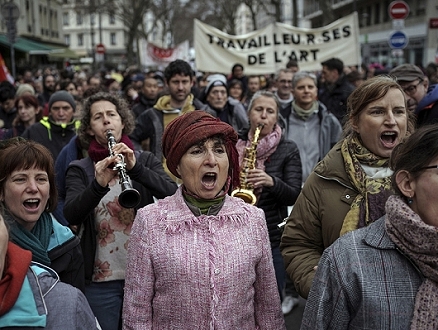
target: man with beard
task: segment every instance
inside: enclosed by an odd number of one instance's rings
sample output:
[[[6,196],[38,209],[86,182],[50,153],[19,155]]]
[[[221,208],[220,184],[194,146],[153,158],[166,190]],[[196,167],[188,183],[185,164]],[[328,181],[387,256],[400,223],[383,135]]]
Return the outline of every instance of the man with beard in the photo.
[[[16,90],[14,86],[8,81],[4,81],[0,83],[0,128],[7,129],[11,128],[13,121],[17,115],[17,111],[15,107],[15,98]]]
[[[248,118],[244,107],[240,102],[232,98],[228,97],[227,81],[225,76],[221,74],[212,74],[207,79],[208,83],[205,90],[205,96],[204,103],[206,103],[212,111],[212,114],[230,125],[238,132],[243,129],[248,129]]]
[[[55,77],[51,74],[48,74],[43,76],[43,91],[42,93],[38,95],[38,100],[40,105],[43,109],[43,114],[46,115],[48,114],[48,107],[47,107],[50,98],[55,91],[55,87],[56,81]]]
[[[396,77],[399,84],[402,88],[405,94],[407,100],[408,108],[411,111],[417,116],[417,127],[438,122],[438,85],[434,84],[429,87],[429,82],[420,68],[411,64],[403,64],[396,67],[390,71],[390,74]]]
[[[158,159],[162,159],[161,143],[162,135],[166,126],[174,119],[184,113],[196,110],[203,110],[207,111],[207,106],[194,97],[191,92],[194,76],[193,70],[188,63],[182,60],[175,60],[168,65],[164,72],[168,93],[158,99],[155,105],[151,108],[142,112],[137,118],[135,128],[130,137],[135,146],[136,150],[142,150],[141,142],[150,138],[149,146],[150,150]]]

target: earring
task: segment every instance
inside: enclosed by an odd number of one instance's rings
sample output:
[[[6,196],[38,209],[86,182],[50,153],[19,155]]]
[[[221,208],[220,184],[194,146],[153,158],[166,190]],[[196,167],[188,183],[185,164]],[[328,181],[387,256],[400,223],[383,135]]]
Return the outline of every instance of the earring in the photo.
[[[413,200],[411,196],[410,195],[407,199],[408,204],[412,204],[413,202]]]

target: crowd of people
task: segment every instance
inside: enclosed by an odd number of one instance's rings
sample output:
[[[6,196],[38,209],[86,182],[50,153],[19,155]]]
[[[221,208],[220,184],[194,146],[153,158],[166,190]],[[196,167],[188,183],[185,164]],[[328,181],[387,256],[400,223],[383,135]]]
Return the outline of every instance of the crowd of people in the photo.
[[[292,61],[272,75],[246,75],[242,64],[233,64],[229,73],[197,72],[184,60],[171,61],[163,71],[90,72],[51,69],[23,72],[15,84],[0,81],[0,326],[118,330],[129,329],[285,329],[285,317],[300,303],[300,297],[307,299],[302,324],[303,329],[395,328],[438,329],[435,309],[438,254],[434,254],[438,223],[434,206],[438,183],[438,65],[431,63],[424,69],[409,63],[386,69],[347,67],[338,57],[323,61],[319,72],[300,71],[298,62]]]

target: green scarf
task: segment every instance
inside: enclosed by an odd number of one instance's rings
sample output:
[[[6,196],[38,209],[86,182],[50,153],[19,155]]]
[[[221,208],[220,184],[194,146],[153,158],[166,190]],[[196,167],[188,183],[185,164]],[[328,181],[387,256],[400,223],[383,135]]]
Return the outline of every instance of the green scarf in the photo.
[[[32,253],[32,260],[48,266],[51,264],[51,260],[49,259],[47,250],[53,230],[53,225],[51,217],[49,213],[43,212],[32,230],[30,231],[26,229],[16,221],[11,224],[10,237],[11,241],[26,250],[30,250]],[[9,214],[10,218],[14,218]]]
[[[297,105],[295,100],[293,101],[292,102],[292,106],[294,110],[298,117],[305,121],[315,112],[318,110],[319,105],[317,101],[314,101],[310,108],[307,110],[302,108]]]
[[[221,203],[224,200],[225,196],[222,196],[214,199],[208,200],[201,199],[191,196],[187,194],[184,194],[184,199],[185,197],[186,201],[195,206],[199,208],[201,214],[207,214],[209,210],[213,205],[217,205]]]

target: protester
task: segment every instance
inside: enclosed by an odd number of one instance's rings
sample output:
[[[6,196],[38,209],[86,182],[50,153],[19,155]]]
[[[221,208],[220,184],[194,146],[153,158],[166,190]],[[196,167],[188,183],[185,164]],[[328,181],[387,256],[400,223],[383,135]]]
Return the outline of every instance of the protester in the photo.
[[[292,88],[292,84],[293,72],[289,69],[280,69],[278,73],[277,73],[275,77],[276,84],[277,90],[276,88],[275,94],[278,98],[282,109],[283,109],[289,106],[293,100]]]
[[[287,139],[296,142],[299,148],[302,167],[302,180],[304,185],[304,183],[318,161],[322,160],[329,151],[340,139],[342,132],[342,128],[339,122],[335,116],[327,111],[327,109],[322,103],[317,100],[317,80],[314,74],[303,71],[295,73],[292,80],[292,91],[294,99],[289,106],[281,110],[281,114],[284,120],[284,128]]]
[[[436,84],[429,86],[429,83],[421,69],[414,65],[410,64],[404,64],[394,68],[394,69],[390,71],[390,74],[396,77],[406,96],[409,110],[415,113],[417,120],[417,126],[420,127],[428,124],[432,124],[438,122],[438,89]]]
[[[249,106],[248,114],[250,125],[249,131],[242,132],[236,146],[239,154],[239,162],[245,185],[253,186],[253,192],[257,199],[256,205],[264,211],[267,223],[279,294],[284,300],[283,293],[286,278],[285,267],[279,248],[281,235],[278,225],[288,216],[288,207],[294,204],[301,190],[301,166],[300,155],[297,145],[293,142],[286,139],[278,123],[279,115],[279,103],[277,98],[272,92],[260,91],[254,95]],[[251,153],[251,147],[254,142],[254,134],[259,124],[263,124],[257,143],[256,152],[256,167],[243,173]],[[291,305],[289,312],[298,304],[298,295],[295,291]]]
[[[260,78],[258,75],[252,75],[248,76],[248,87],[247,92],[242,103],[243,104],[245,109],[248,109],[253,96],[257,92],[261,89],[261,85]]]
[[[139,210],[134,224],[129,246],[123,321],[126,329],[244,329],[285,329],[275,277],[265,218],[261,210],[227,194],[238,181],[238,157],[236,148],[237,134],[231,126],[202,111],[194,111],[180,116],[168,125],[163,137],[163,153],[170,171],[184,182],[173,196]]]
[[[10,224],[11,241],[21,247],[32,252],[32,260],[54,269],[62,281],[84,290],[84,264],[79,239],[72,233],[70,229],[58,223],[49,213],[55,209],[57,202],[57,197],[53,159],[47,149],[38,143],[20,138],[15,138],[1,142],[0,150],[0,199]]]
[[[42,93],[38,93],[38,98],[41,108],[42,106],[43,111],[47,113],[49,109],[47,108],[50,98],[55,91],[55,85],[56,81],[55,76],[50,73],[49,74],[50,70],[49,69],[47,73],[43,75],[42,81],[42,85],[43,89]]]
[[[344,235],[325,251],[321,258],[306,306],[301,329],[436,329],[438,316],[437,306],[438,296],[437,284],[438,278],[436,265],[438,261],[437,239],[438,157],[438,125],[431,125],[420,129],[411,135],[408,140],[395,148],[391,156],[390,167],[394,172],[392,176],[392,186],[396,193],[386,201],[386,215],[366,228]]]
[[[228,97],[227,81],[225,76],[221,74],[214,74],[207,77],[208,83],[204,92],[205,96],[202,100],[210,109],[210,113],[219,118],[224,122],[229,124],[238,132],[241,130],[248,128],[248,118],[245,109],[241,103],[233,99]]]
[[[318,99],[327,107],[328,111],[334,114],[342,125],[346,120],[345,116],[347,115],[347,98],[355,88],[348,80],[345,74],[343,73],[344,65],[343,61],[337,58],[331,58],[321,63],[322,67],[322,71],[321,78],[323,79],[323,83],[319,86],[318,95]]]
[[[92,312],[82,292],[67,284],[60,282],[57,274],[51,268],[32,262],[32,252],[24,249],[9,241],[8,228],[3,216],[0,214],[0,317],[0,329],[31,329],[42,328],[52,330],[58,329],[75,330],[82,330],[100,329]]]
[[[244,73],[244,68],[242,64],[238,63],[234,64],[231,70],[231,75],[227,78],[227,83],[229,83],[233,80],[236,79],[242,82],[243,93],[246,94],[247,89],[248,85],[248,79],[246,75]]]
[[[308,178],[287,221],[280,246],[287,267],[287,271],[301,296],[307,298],[317,265],[323,251],[335,241],[342,234],[368,225],[381,217],[384,213],[384,204],[390,192],[390,181],[392,172],[388,168],[389,157],[392,151],[413,129],[413,121],[410,113],[407,109],[403,91],[393,78],[385,76],[377,76],[366,81],[353,92],[348,99],[348,120],[344,128],[343,138],[338,142],[315,168]]]
[[[51,151],[54,161],[62,149],[76,134],[76,130],[79,122],[74,119],[73,116],[76,109],[76,103],[72,95],[66,91],[58,91],[51,96],[48,104],[49,112],[49,116],[30,126],[23,132],[22,137],[35,141],[43,145]]]
[[[15,98],[18,98],[24,95],[30,95],[35,96],[36,93],[34,88],[31,84],[27,83],[23,83],[25,84],[20,84],[17,89],[15,94]]]
[[[245,95],[243,93],[243,85],[241,81],[237,79],[234,79],[229,82],[228,81],[228,85],[229,97],[233,98],[233,99],[242,103],[244,100]]]
[[[144,80],[141,92],[139,94],[138,103],[134,106],[132,110],[135,117],[136,118],[143,112],[151,108],[156,104],[158,93],[158,83],[156,79],[151,77],[146,77]]]
[[[12,123],[15,118],[17,114],[16,108],[14,107],[16,90],[14,86],[8,81],[2,81],[0,84],[0,128],[7,129],[12,128]]]
[[[89,97],[84,104],[78,136],[83,148],[87,149],[88,157],[71,162],[66,172],[65,184],[66,190],[64,216],[70,225],[78,226],[85,262],[85,277],[86,281],[85,294],[95,315],[104,330],[119,329],[125,276],[127,246],[136,209],[154,202],[153,197],[163,198],[176,192],[177,186],[165,173],[160,162],[151,152],[135,153],[128,135],[134,126],[134,122],[131,112],[124,100],[109,93],[98,93]],[[122,207],[119,197],[123,190],[119,181],[121,173],[114,169],[115,163],[124,162],[126,174],[130,179],[131,187],[139,192],[139,205],[135,208]],[[109,151],[107,135],[109,129],[113,135],[116,143]]]
[[[15,102],[15,107],[17,110],[17,115],[12,123],[12,127],[4,132],[3,139],[6,139],[22,135],[26,129],[42,119],[42,113],[38,101],[36,97],[28,94],[24,94],[23,96],[17,98]]]

